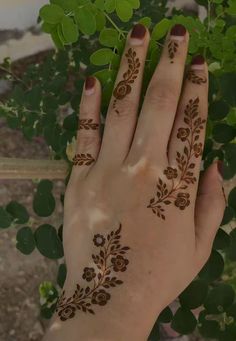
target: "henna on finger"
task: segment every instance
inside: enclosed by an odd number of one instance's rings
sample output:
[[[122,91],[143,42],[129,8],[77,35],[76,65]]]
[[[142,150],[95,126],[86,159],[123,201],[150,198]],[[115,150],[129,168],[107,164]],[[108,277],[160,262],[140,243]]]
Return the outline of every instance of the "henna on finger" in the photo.
[[[139,73],[141,65],[139,58],[137,56],[136,52],[131,48],[130,48],[125,55],[128,61],[128,69],[123,75],[123,80],[118,83],[113,92],[113,97],[114,95],[115,99],[113,102],[113,108],[118,115],[120,113],[118,109],[117,108],[117,101],[122,100],[129,94],[130,94],[132,90],[132,86]]]
[[[187,31],[186,32],[186,28],[182,25],[178,24],[171,29],[170,36],[170,38],[167,45],[168,49],[169,58],[172,65],[174,62],[174,60],[179,48],[179,43],[183,41]]]
[[[128,259],[125,257],[130,248],[126,246],[122,246],[120,242],[121,236],[122,225],[120,224],[118,229],[110,233],[106,236],[100,234],[96,234],[93,239],[93,243],[98,249],[98,253],[92,255],[94,267],[84,267],[82,278],[87,284],[83,286],[77,283],[73,296],[67,298],[64,290],[57,303],[56,311],[61,321],[66,321],[75,317],[75,316],[78,311],[86,313],[95,314],[94,309],[97,306],[105,306],[111,298],[110,290],[123,283],[116,274],[125,272],[129,263]],[[115,274],[112,273],[113,270]]]
[[[99,124],[97,123],[95,123],[93,119],[80,119],[79,122],[79,130],[98,130],[99,126]]]
[[[73,161],[74,166],[88,166],[92,165],[95,161],[95,160],[91,154],[89,153],[85,154],[83,153],[79,153],[81,154],[76,154],[73,159],[72,161]]]
[[[154,214],[164,220],[166,219],[165,214],[165,206],[173,204],[181,210],[186,209],[190,204],[190,195],[187,190],[190,184],[194,184],[198,181],[193,172],[196,166],[194,159],[199,158],[203,152],[203,144],[199,141],[201,132],[204,128],[206,121],[199,116],[199,99],[198,96],[195,100],[191,99],[185,108],[184,119],[185,126],[178,129],[177,138],[183,142],[184,144],[183,152],[177,151],[176,158],[177,168],[168,167],[164,171],[164,175],[170,182],[169,187],[166,182],[159,178],[157,185],[157,189],[156,196],[150,200],[150,204],[146,208],[150,208]]]
[[[204,71],[205,67],[205,58],[200,55],[193,57],[193,59],[191,65],[191,67],[187,73],[186,78],[194,84],[200,85],[203,84],[207,83],[207,77],[204,75],[199,75],[197,71]]]

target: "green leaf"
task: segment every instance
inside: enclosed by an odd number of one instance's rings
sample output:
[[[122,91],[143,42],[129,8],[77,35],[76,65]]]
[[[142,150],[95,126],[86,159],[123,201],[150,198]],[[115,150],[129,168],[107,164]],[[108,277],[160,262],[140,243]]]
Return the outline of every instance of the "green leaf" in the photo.
[[[10,214],[11,214],[14,219],[14,222],[17,224],[23,224],[27,223],[29,219],[29,215],[25,207],[17,202],[15,201],[11,201],[6,207],[6,211]]]
[[[76,113],[74,113],[72,114],[67,116],[64,120],[63,124],[63,128],[70,131],[76,131],[78,128],[78,117]]]
[[[45,281],[40,284],[39,289],[40,298],[47,301],[48,302],[53,302],[57,297],[58,299],[58,292],[57,290],[52,283],[48,281]]]
[[[201,306],[204,302],[206,298],[208,291],[208,285],[206,281],[201,279],[192,282],[184,291],[179,297],[180,302],[182,307],[188,309],[195,309]]]
[[[65,264],[60,264],[58,271],[57,278],[57,284],[62,288],[63,288],[66,278],[67,273],[67,269]]]
[[[228,203],[230,207],[234,209],[235,215],[236,218],[236,187],[232,189],[229,195],[228,199]]]
[[[158,318],[158,322],[163,323],[170,323],[173,317],[173,314],[170,308],[168,307],[166,307],[160,314]]]
[[[67,16],[64,16],[61,23],[62,28],[62,32],[65,40],[67,43],[74,43],[78,40],[79,34],[78,28],[75,24],[73,20]]]
[[[77,23],[79,28],[83,34],[87,35],[91,35],[95,33],[96,31],[96,20],[94,15],[91,11],[88,6],[83,6],[85,7],[79,7],[75,12],[75,19]]]
[[[35,242],[34,235],[30,227],[23,227],[17,232],[16,239],[17,241],[16,248],[24,254],[27,255],[31,254],[34,251],[35,247]]]
[[[77,0],[50,0],[50,3],[53,4],[57,5],[64,9],[66,11],[72,11],[77,7],[78,7],[79,4]]]
[[[109,47],[113,47],[117,45],[119,37],[118,31],[114,29],[104,28],[100,33],[99,40],[102,45]]]
[[[206,312],[208,311],[204,310],[200,312],[199,317],[199,329],[201,333],[201,335],[207,338],[209,338],[218,339],[220,334],[220,326],[218,322],[219,321],[213,320],[213,319],[211,314],[210,314]]]
[[[51,34],[52,39],[55,45],[59,50],[63,50],[64,48],[64,40],[61,39],[58,33],[60,27],[61,30],[61,26],[59,25],[57,30],[53,31]]]
[[[217,250],[223,250],[228,248],[230,244],[230,237],[223,229],[219,229],[215,238],[213,248]]]
[[[213,250],[210,257],[208,261],[204,267],[199,274],[200,277],[208,281],[212,281],[220,278],[223,272],[224,268],[224,261],[220,253],[215,250]]]
[[[63,247],[61,241],[58,236],[56,230],[53,226],[46,224],[43,225],[39,226],[35,232],[35,239],[37,248],[42,255],[48,258],[53,259],[57,259],[62,258],[64,254],[63,249]]]
[[[94,5],[99,9],[102,11],[104,10],[104,0],[95,0]]]
[[[223,150],[225,154],[224,157],[225,161],[225,165],[227,165],[229,169],[232,176],[229,178],[232,178],[235,174],[236,176],[236,145],[235,143],[231,143],[223,146],[222,149]]]
[[[236,16],[236,5],[235,0],[229,0],[228,2],[229,6],[230,7],[226,9],[226,10],[229,15]]]
[[[229,125],[236,126],[236,107],[232,107],[234,108],[231,108],[227,116],[226,120]]]
[[[209,293],[205,303],[204,306],[207,311],[208,312],[213,314],[222,313],[227,308],[232,305],[233,301],[234,301],[235,295],[233,288],[230,285],[222,283],[223,284],[220,284],[216,287],[212,289]]]
[[[132,7],[134,9],[138,9],[140,6],[140,0],[128,0],[128,1]]]
[[[149,17],[144,17],[140,19],[139,22],[139,23],[143,25],[147,28],[151,28],[150,27],[152,23],[152,19]]]
[[[171,21],[168,19],[164,18],[157,24],[155,26],[152,32],[151,38],[155,40],[159,40],[163,38],[167,33],[171,25]]]
[[[133,14],[133,10],[131,5],[130,4],[127,0],[120,0],[116,2],[116,12],[121,21],[126,22],[127,22],[132,18]]]
[[[209,113],[211,120],[221,120],[225,118],[229,112],[229,106],[225,101],[221,100],[211,103],[209,109]]]
[[[234,211],[232,207],[227,206],[225,209],[224,215],[221,225],[222,226],[229,224],[232,220],[234,216]]]
[[[106,23],[106,18],[103,12],[102,11],[98,11],[95,18],[96,22],[96,27],[97,31],[100,31],[105,27]]]
[[[114,12],[116,8],[116,0],[105,0],[104,9],[105,7],[105,9],[109,14]]]
[[[51,24],[55,24],[59,23],[63,16],[64,16],[64,12],[59,6],[52,4],[48,5],[46,5],[41,8],[39,14],[42,19],[43,20],[47,23]]]
[[[236,261],[236,230],[235,228],[232,232],[231,230],[230,237],[230,246],[228,250],[227,249],[228,253],[228,256],[231,261]]]
[[[53,189],[53,185],[52,181],[48,180],[42,180],[38,183],[37,190],[37,191],[43,194],[43,193],[47,192],[51,192]]]
[[[98,50],[91,55],[90,60],[92,64],[100,66],[105,65],[110,63],[114,55],[112,50],[107,48],[103,48],[103,49]]]
[[[33,204],[33,208],[36,214],[41,217],[46,217],[50,216],[53,212],[55,208],[55,200],[52,194],[52,182],[48,180],[42,180],[38,185],[37,191],[35,195],[34,194]]]
[[[110,83],[115,81],[116,73],[114,70],[105,69],[103,70],[98,71],[93,75],[97,78],[98,78],[102,85],[103,87],[106,83]]]
[[[8,228],[11,224],[13,220],[13,217],[2,207],[0,207],[0,228]]]
[[[236,129],[233,127],[223,123],[218,123],[220,124],[216,124],[213,129],[213,137],[216,142],[221,143],[226,143],[231,141],[235,138],[236,134]]]
[[[195,317],[192,312],[188,310],[183,308],[179,308],[174,316],[172,321],[171,326],[174,330],[182,335],[186,335],[191,333],[195,330],[197,323],[197,321]]]

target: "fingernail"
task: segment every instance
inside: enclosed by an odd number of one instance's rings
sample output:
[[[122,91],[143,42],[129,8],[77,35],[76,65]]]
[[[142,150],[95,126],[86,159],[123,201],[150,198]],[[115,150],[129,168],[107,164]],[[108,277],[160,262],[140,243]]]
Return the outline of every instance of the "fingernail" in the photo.
[[[199,55],[198,55],[194,57],[193,57],[191,65],[191,69],[198,70],[204,70],[205,66],[205,60],[203,56]]]
[[[179,41],[183,41],[185,38],[186,32],[187,32],[185,27],[184,26],[180,24],[177,24],[173,27],[172,28],[170,34],[171,39],[177,40]]]
[[[134,46],[139,46],[143,44],[143,40],[146,34],[146,27],[144,25],[140,24],[136,24],[133,28],[133,29],[130,36],[130,44]]]
[[[224,165],[223,161],[219,160],[217,164],[218,168],[219,177],[221,182],[225,181],[224,180]]]
[[[90,76],[88,77],[87,78],[85,82],[85,94],[89,96],[90,95],[92,95],[95,91],[95,83],[96,81],[94,77]]]

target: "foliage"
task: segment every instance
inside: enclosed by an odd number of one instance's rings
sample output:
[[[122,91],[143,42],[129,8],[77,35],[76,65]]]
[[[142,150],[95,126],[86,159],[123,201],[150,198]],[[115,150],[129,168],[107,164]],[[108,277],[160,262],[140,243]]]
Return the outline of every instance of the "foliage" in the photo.
[[[210,75],[209,115],[205,148],[203,157],[205,170],[215,159],[224,160],[225,180],[233,179],[236,174],[236,94],[235,90],[236,78],[236,5],[234,0],[196,0],[199,4],[206,7],[209,16],[202,22],[195,15],[189,16],[182,12],[175,10],[171,18],[166,16],[166,0],[154,1],[142,0],[141,7],[139,0],[51,0],[40,11],[40,20],[44,31],[50,34],[59,51],[50,54],[43,64],[31,65],[20,80],[14,73],[8,59],[1,67],[7,78],[13,81],[14,87],[10,97],[0,105],[0,115],[4,117],[11,128],[21,130],[26,138],[30,140],[37,136],[43,137],[50,148],[53,159],[65,159],[71,165],[68,149],[76,135],[78,119],[77,115],[85,73],[95,75],[101,81],[103,89],[102,110],[101,114],[105,117],[127,35],[134,22],[141,22],[151,29],[151,38],[145,70],[143,95],[158,62],[164,38],[169,28],[175,23],[183,23],[190,32],[189,62],[192,55],[199,53],[204,54],[209,65]],[[236,210],[236,188],[233,188],[228,197],[228,203],[222,223],[215,240],[212,253],[207,263],[198,276],[179,297],[179,309],[174,314],[168,306],[160,315],[150,335],[148,340],[160,340],[160,326],[170,322],[172,328],[180,334],[188,334],[197,329],[203,337],[230,341],[236,339],[236,305],[235,301],[236,279],[236,232],[235,228]],[[34,231],[32,220],[24,207],[20,203],[12,202],[5,207],[0,207],[0,228],[18,227],[16,248],[25,254],[30,254],[36,248],[47,258],[58,259],[63,257],[62,236],[62,226],[58,229],[48,224],[41,225]],[[63,286],[66,275],[66,265],[60,264],[56,285],[46,282],[40,286],[41,310],[44,317],[50,318],[55,308],[55,303],[58,297],[58,288]],[[55,207],[52,181],[40,181],[37,186],[34,196],[33,205],[34,212],[40,217],[48,217],[53,214]],[[66,118],[59,113],[64,106],[71,108]],[[195,309],[200,309],[199,317]]]

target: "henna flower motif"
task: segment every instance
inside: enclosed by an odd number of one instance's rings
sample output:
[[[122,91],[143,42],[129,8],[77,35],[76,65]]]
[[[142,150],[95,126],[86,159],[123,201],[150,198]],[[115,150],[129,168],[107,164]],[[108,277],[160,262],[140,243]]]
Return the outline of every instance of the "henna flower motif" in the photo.
[[[113,264],[113,270],[116,272],[120,272],[118,271],[124,272],[127,268],[127,266],[129,262],[128,260],[119,255],[117,256],[116,257],[111,259],[111,263]]]
[[[95,246],[100,247],[104,246],[105,242],[105,239],[102,235],[98,234],[94,236],[93,241],[95,245]]]
[[[195,157],[197,158],[202,155],[203,151],[203,147],[202,143],[198,143],[200,144],[195,144],[193,148]]]
[[[177,169],[175,169],[171,167],[167,167],[167,168],[164,172],[164,173],[169,180],[174,179],[178,177],[178,174]]]
[[[182,139],[180,140],[184,142],[185,141],[186,141],[190,134],[190,129],[188,128],[179,128],[177,136],[177,138]]]
[[[126,82],[128,81],[121,81],[117,86],[114,91],[114,97],[120,100],[127,96],[131,91],[132,90],[131,86]]]
[[[100,289],[102,290],[96,291],[94,292],[92,298],[92,302],[93,304],[97,304],[102,306],[106,305],[106,304],[110,298],[110,294],[105,291],[106,290]]]
[[[190,195],[187,193],[178,193],[177,198],[175,202],[175,205],[179,208],[181,209],[179,210],[183,210],[190,205],[190,199],[189,201]]]
[[[76,308],[74,306],[70,305],[66,305],[62,310],[60,310],[58,314],[61,320],[64,321],[65,321],[74,317],[75,316]]]
[[[96,274],[94,268],[90,268],[86,267],[84,270],[84,272],[82,278],[89,282],[93,280],[92,279],[96,277]]]

